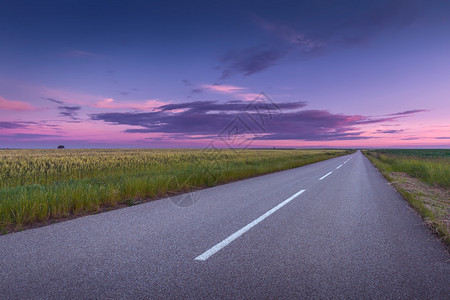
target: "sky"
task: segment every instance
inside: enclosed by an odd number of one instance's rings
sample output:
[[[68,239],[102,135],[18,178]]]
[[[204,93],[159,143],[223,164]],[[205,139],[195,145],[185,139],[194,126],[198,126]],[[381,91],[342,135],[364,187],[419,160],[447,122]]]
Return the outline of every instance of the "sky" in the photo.
[[[71,148],[155,148],[260,147],[281,148],[300,147],[373,148],[450,148],[450,0],[402,0],[226,1],[122,1],[68,0],[46,1],[0,0],[0,148],[56,148],[59,144]]]

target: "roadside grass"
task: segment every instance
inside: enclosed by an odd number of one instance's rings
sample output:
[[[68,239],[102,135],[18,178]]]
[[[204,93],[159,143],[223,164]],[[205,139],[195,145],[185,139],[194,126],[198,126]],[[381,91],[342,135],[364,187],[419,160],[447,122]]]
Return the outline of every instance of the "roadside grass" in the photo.
[[[351,150],[249,150],[216,149],[212,151],[189,149],[97,149],[93,150],[8,150],[0,151],[0,234],[22,229],[30,224],[45,223],[60,219],[97,212],[121,206],[132,205],[167,196],[170,194],[184,192],[259,175],[297,167],[335,157],[352,153]]]
[[[430,156],[430,153],[433,153],[433,150],[423,150],[423,154],[420,150],[405,150],[405,155],[402,154],[402,150],[397,149],[393,150],[378,150],[366,151],[365,153],[377,161],[380,167],[381,167],[388,172],[403,172],[408,174],[413,177],[417,178],[431,185],[437,185],[446,189],[450,188],[450,150],[434,150],[441,155]]]
[[[406,200],[410,203],[413,208],[417,210],[427,224],[450,246],[450,193],[449,189],[450,185],[450,150],[405,150],[404,156],[401,149],[395,150],[376,150],[362,151],[366,156],[392,184]]]

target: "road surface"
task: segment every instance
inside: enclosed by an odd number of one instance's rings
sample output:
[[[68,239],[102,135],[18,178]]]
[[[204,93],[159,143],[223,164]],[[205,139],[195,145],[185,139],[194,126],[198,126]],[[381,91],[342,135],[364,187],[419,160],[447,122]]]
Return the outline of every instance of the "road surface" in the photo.
[[[442,244],[426,230],[420,218],[361,153],[351,154],[306,166],[198,191],[193,196],[198,200],[193,206],[183,207],[176,205],[186,194],[96,215],[88,216],[31,230],[0,236],[0,299],[55,298],[310,298],[450,298],[450,258]]]

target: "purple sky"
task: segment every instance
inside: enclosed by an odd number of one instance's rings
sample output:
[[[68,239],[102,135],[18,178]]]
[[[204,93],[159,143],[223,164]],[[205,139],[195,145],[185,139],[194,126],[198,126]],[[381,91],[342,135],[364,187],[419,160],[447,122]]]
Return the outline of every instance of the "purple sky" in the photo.
[[[70,148],[126,147],[204,147],[212,143],[224,147],[371,147],[450,148],[450,2],[442,0],[424,1],[407,0],[377,1],[67,1],[8,1],[0,1],[0,148],[56,148],[60,143]]]

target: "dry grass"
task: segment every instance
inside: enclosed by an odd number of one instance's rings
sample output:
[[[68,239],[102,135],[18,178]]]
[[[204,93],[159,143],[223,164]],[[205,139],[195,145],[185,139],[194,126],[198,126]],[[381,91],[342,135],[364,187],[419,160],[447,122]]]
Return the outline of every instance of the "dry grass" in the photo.
[[[392,184],[397,190],[401,190],[403,194],[407,194],[410,199],[410,202],[414,202],[414,206],[418,207],[424,217],[424,221],[433,228],[445,239],[447,243],[450,243],[450,194],[449,190],[436,186],[430,186],[417,179],[412,177],[405,173],[397,172],[392,172],[388,174],[392,179]]]

